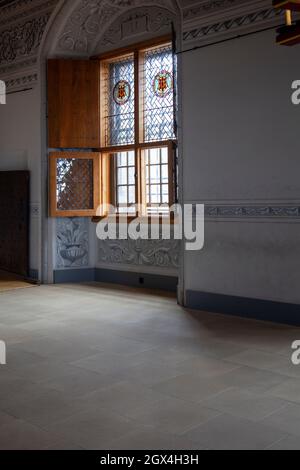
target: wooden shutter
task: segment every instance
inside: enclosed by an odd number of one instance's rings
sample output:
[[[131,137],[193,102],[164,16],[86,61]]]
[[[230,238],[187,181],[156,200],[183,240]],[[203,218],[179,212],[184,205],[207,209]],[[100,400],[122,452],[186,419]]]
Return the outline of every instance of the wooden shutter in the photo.
[[[58,60],[54,59],[48,61],[48,147],[53,148],[71,149],[78,148],[95,149],[100,147],[100,65],[98,60]]]
[[[50,154],[50,216],[55,217],[91,217],[96,216],[101,201],[100,196],[100,169],[101,163],[100,154],[96,152],[56,152]]]

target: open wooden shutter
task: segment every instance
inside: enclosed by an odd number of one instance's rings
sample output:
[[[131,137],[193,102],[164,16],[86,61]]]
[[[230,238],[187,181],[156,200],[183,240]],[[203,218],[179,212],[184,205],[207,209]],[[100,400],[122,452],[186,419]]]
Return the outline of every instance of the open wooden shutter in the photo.
[[[55,217],[91,217],[96,216],[101,202],[100,191],[100,181],[101,163],[100,154],[96,152],[56,152],[50,154],[50,216]]]
[[[48,147],[54,149],[58,148],[67,149],[81,148],[92,149],[100,148],[100,66],[98,60],[70,60],[52,59],[48,61]]]

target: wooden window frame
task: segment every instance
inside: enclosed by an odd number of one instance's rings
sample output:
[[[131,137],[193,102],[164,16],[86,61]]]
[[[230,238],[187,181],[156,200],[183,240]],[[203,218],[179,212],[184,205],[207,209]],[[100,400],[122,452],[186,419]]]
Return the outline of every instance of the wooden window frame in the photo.
[[[141,216],[148,217],[147,205],[144,195],[143,185],[146,184],[143,172],[142,152],[147,149],[163,147],[168,147],[169,181],[169,204],[170,208],[176,201],[177,179],[176,139],[158,141],[144,142],[143,95],[143,82],[140,78],[144,61],[143,57],[146,51],[165,47],[172,43],[172,35],[167,35],[153,40],[140,43],[130,47],[123,48],[91,58],[98,65],[99,103],[98,121],[99,129],[99,138],[96,145],[85,149],[81,146],[79,151],[68,150],[60,146],[61,150],[49,153],[49,211],[51,217],[91,217],[95,222],[108,216],[106,205],[113,204],[112,196],[113,182],[111,164],[111,155],[115,153],[133,151],[135,155],[136,177],[136,203],[146,209],[144,214],[137,213],[134,215],[128,214],[128,219],[134,219]],[[103,138],[105,130],[103,126],[105,95],[105,86],[102,80],[103,64],[125,57],[131,54],[134,58],[135,77],[134,84],[135,93],[134,114],[135,139],[133,144],[125,145],[104,146]],[[89,210],[57,210],[57,160],[63,158],[93,159],[93,177],[94,207]],[[124,219],[124,213],[118,213],[117,216]],[[68,148],[69,139],[65,144]],[[101,205],[102,212],[98,212]],[[76,148],[70,145],[69,149]]]
[[[99,207],[101,203],[101,193],[100,189],[101,171],[101,166],[102,160],[101,155],[97,152],[80,152],[67,151],[63,152],[54,152],[50,153],[49,158],[50,200],[50,217],[92,217],[96,216]],[[93,160],[93,208],[86,210],[58,210],[57,205],[57,159],[70,159]]]
[[[108,149],[102,153],[100,158],[102,162],[101,169],[101,200],[104,205],[114,205],[114,199],[112,195],[114,191],[113,182],[114,178],[112,174],[112,164],[111,162],[112,154],[124,152],[135,151],[136,165],[136,200],[144,209],[143,213],[130,214],[116,213],[117,219],[126,219],[129,221],[136,219],[138,217],[151,218],[147,211],[147,203],[143,186],[147,183],[144,176],[143,159],[141,154],[143,150],[154,148],[161,148],[163,147],[168,149],[169,187],[169,201],[168,206],[171,208],[177,201],[176,195],[177,181],[177,159],[176,155],[177,149],[177,143],[171,139],[169,141],[157,142],[143,144],[137,147],[133,146],[123,146],[119,148]],[[97,215],[92,218],[93,222],[98,222],[109,215],[108,210],[104,209],[102,213]],[[158,217],[160,220],[169,217],[161,213],[153,216]],[[173,219],[171,213],[171,220]]]

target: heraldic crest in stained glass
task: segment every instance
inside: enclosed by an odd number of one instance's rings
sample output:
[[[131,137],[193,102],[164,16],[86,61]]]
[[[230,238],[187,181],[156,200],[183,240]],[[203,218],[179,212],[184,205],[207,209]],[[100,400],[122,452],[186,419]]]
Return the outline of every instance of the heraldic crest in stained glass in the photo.
[[[153,84],[153,87],[155,95],[161,98],[165,98],[167,96],[171,93],[173,87],[173,83],[172,74],[165,70],[163,70],[155,76]]]
[[[113,96],[114,100],[117,105],[122,105],[126,104],[129,100],[131,95],[131,89],[130,85],[127,81],[123,80],[120,80],[115,86],[113,92]]]

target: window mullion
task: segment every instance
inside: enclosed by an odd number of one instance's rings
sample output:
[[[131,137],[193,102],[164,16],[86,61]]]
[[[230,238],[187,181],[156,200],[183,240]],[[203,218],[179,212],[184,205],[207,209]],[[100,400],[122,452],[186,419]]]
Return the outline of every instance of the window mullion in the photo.
[[[134,54],[134,65],[135,87],[135,142],[136,148],[139,144],[140,138],[140,90],[139,63],[140,59],[138,50],[136,50]]]
[[[175,188],[175,180],[174,176],[175,166],[175,151],[174,147],[173,142],[169,142],[168,147],[168,159],[169,179],[169,205],[171,206],[176,203]]]
[[[139,159],[140,159],[140,154],[138,148],[140,137],[140,105],[139,107],[140,99],[139,76],[139,51],[135,49],[134,56],[134,65],[135,87],[135,118],[134,116],[135,122],[135,187],[136,203],[138,206],[141,202],[141,178],[140,169],[141,167]],[[136,212],[138,216],[139,215],[137,210]]]

